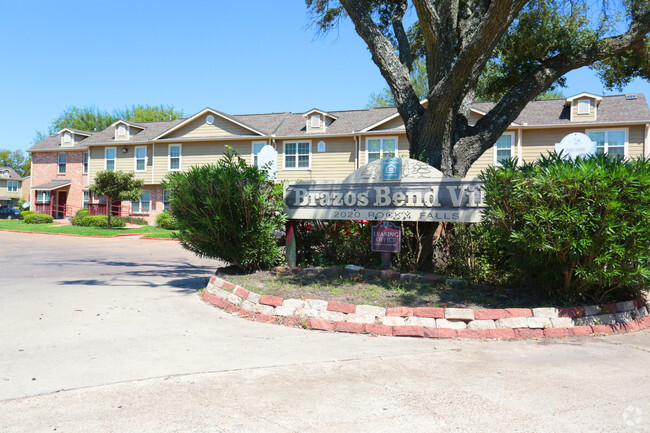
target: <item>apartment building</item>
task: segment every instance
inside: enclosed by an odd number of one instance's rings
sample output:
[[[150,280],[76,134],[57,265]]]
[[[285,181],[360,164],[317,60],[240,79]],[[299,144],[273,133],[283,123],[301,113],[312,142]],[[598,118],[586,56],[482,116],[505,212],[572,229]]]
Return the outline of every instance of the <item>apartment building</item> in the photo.
[[[60,217],[72,214],[79,208],[100,205],[101,200],[88,192],[95,174],[102,170],[133,171],[136,177],[144,181],[144,193],[138,202],[124,203],[120,212],[142,216],[151,221],[168,206],[168,196],[160,184],[168,173],[218,161],[229,145],[250,164],[258,164],[258,154],[265,145],[271,145],[277,153],[277,180],[340,180],[362,165],[387,155],[407,156],[409,147],[402,120],[394,107],[357,110],[329,111],[314,108],[303,113],[279,113],[232,115],[208,108],[188,118],[154,122],[129,122],[120,120],[102,131],[82,131],[66,128],[46,138],[29,149],[32,156],[31,200],[36,210]],[[554,149],[554,145],[573,132],[586,133],[598,144],[598,153],[615,154],[630,158],[649,155],[650,112],[644,94],[612,95],[603,96],[582,93],[568,98],[532,101],[497,141],[471,168],[468,175],[473,177],[489,165],[499,165],[502,159],[516,157],[520,162],[533,160]],[[494,106],[486,101],[473,104],[470,123],[475,122]]]

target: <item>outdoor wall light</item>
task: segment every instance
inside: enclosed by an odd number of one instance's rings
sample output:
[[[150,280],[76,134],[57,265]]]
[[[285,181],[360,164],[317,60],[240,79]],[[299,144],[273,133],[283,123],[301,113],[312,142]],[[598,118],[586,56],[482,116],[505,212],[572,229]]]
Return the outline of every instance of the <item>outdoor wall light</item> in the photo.
[[[127,153],[128,151],[127,147],[126,146],[122,148],[122,153]]]

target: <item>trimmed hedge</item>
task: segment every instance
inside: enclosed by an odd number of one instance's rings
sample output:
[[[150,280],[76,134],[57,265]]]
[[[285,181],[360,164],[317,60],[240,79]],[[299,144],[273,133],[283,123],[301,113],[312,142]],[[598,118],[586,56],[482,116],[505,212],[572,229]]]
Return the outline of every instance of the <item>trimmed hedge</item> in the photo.
[[[505,163],[502,168],[490,167],[479,176],[484,184],[487,208],[483,214],[483,245],[493,272],[508,275],[511,282],[524,283],[548,296],[570,302],[584,301],[601,303],[605,301],[636,298],[650,281],[650,160],[639,159],[627,161],[603,156],[572,160],[551,154],[532,163],[517,167],[513,161]]]
[[[35,211],[29,210],[25,210],[27,211],[22,211],[21,214],[23,217],[23,218],[28,215],[34,215],[35,213]]]
[[[29,214],[25,216],[24,217],[24,222],[27,224],[45,224],[52,223],[53,221],[53,217],[49,215],[43,214],[39,214],[33,213],[35,214]]]
[[[80,210],[71,221],[72,225],[78,226],[89,227],[93,227],[108,228],[108,219],[107,215],[96,215],[92,216],[88,215],[87,211],[83,214]],[[124,227],[126,223],[124,218],[117,217],[113,216],[111,219],[111,224],[112,228],[119,228]]]

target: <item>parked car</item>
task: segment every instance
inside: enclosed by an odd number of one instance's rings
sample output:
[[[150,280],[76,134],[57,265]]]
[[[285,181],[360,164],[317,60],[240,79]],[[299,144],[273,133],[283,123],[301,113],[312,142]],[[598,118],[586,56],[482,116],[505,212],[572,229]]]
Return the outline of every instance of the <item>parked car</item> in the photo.
[[[3,208],[1,209],[0,210],[0,219],[14,220],[21,219],[22,219],[21,211],[19,209],[9,208]]]

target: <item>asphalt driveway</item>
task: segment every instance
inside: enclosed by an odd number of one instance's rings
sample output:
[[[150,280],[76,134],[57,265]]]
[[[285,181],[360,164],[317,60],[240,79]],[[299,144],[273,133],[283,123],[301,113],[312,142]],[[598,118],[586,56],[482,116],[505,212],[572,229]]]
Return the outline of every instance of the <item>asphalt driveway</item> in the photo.
[[[132,239],[100,239],[0,232],[0,432],[88,432],[319,431],[564,431],[650,431],[650,405],[647,392],[650,381],[650,331],[602,338],[507,342],[447,341],[324,333],[257,323],[233,317],[201,302],[197,294],[219,263],[199,258],[183,250],[176,242]]]

